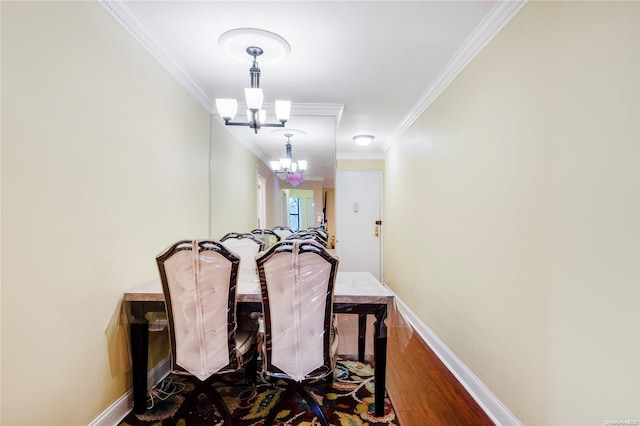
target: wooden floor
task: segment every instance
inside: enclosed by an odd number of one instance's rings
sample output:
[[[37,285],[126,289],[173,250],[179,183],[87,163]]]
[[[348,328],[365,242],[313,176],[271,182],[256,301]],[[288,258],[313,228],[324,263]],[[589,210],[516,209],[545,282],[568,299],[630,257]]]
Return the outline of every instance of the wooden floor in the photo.
[[[386,388],[401,426],[428,425],[490,425],[494,424],[423,340],[414,332],[408,343],[399,341],[398,333],[394,333],[394,329],[390,327],[388,342],[387,381]]]

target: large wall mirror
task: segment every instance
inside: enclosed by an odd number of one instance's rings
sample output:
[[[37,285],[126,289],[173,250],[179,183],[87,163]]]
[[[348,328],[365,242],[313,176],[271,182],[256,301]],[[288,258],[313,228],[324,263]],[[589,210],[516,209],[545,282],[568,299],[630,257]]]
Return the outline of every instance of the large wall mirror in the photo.
[[[287,226],[291,228],[304,229],[325,224],[331,233],[335,224],[324,222],[334,213],[326,211],[333,208],[332,200],[336,168],[336,133],[338,118],[342,109],[342,105],[299,105],[293,104],[291,118],[283,129],[261,128],[257,134],[242,126],[220,126],[225,132],[230,133],[258,158],[254,179],[258,179],[257,210],[253,221],[256,228],[271,228],[275,226]],[[309,166],[304,174],[302,182],[295,186],[285,180],[281,174],[276,174],[270,167],[270,162],[283,158],[286,154],[286,143],[290,141],[293,161],[306,160]],[[239,165],[238,158],[227,158],[234,148],[229,146],[225,151],[220,153],[224,159],[217,167],[227,167],[229,163]],[[302,110],[303,114],[296,114],[297,110]],[[289,138],[284,134],[293,134]]]

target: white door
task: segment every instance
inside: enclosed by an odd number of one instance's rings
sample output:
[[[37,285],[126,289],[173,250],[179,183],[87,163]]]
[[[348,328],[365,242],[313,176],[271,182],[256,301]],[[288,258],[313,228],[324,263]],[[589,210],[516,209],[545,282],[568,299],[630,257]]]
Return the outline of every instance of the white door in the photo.
[[[349,272],[368,271],[381,282],[382,276],[382,261],[381,257],[382,237],[381,225],[382,217],[382,171],[337,171],[335,188],[336,208],[336,252],[340,259],[339,270]]]

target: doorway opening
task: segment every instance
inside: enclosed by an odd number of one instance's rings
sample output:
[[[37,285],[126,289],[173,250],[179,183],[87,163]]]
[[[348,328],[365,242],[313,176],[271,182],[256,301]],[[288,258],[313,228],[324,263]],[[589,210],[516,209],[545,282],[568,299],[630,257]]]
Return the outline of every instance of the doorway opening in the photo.
[[[300,230],[300,198],[296,197],[290,197],[289,202],[288,225],[291,230],[295,232]]]
[[[283,209],[283,223],[294,231],[303,230],[315,225],[315,215],[314,190],[282,189]]]

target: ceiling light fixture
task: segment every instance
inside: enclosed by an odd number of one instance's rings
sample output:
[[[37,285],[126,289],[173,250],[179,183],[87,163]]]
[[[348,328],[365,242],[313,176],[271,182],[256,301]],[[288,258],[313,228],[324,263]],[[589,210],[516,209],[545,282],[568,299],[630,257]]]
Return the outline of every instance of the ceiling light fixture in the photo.
[[[263,49],[256,46],[251,46],[246,48],[246,52],[253,57],[253,63],[250,69],[251,88],[245,88],[245,96],[247,108],[247,122],[232,122],[238,110],[238,103],[236,99],[216,99],[216,106],[219,114],[224,121],[225,125],[236,126],[247,126],[253,129],[256,134],[261,127],[284,127],[290,116],[291,102],[282,100],[276,100],[275,103],[276,116],[280,123],[265,123],[266,117],[266,111],[262,109],[263,101],[263,93],[260,87],[260,69],[258,66],[257,57],[263,54]]]
[[[278,175],[283,175],[286,181],[295,187],[299,184],[303,182],[303,176],[304,172],[307,168],[307,160],[299,160],[296,162],[292,162],[292,147],[289,139],[293,136],[290,132],[283,135],[288,138],[285,147],[286,156],[278,161],[271,161],[270,164],[273,171]]]
[[[370,144],[375,138],[374,136],[370,135],[358,135],[353,137],[353,140],[360,146],[366,146]]]

